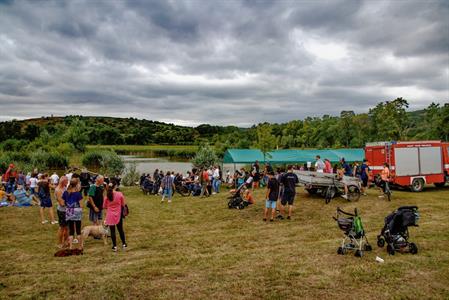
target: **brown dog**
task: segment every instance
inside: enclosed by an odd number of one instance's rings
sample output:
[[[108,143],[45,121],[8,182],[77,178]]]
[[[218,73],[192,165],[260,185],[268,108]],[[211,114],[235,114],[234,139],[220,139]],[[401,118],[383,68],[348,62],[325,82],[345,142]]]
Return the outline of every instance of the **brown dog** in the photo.
[[[95,238],[102,238],[105,245],[107,244],[107,238],[109,235],[109,230],[107,226],[99,225],[89,225],[91,226],[86,226],[82,229],[81,233],[82,237],[82,241],[81,248],[83,248],[83,243],[89,235]]]
[[[65,257],[75,255],[83,255],[83,251],[82,247],[81,249],[76,248],[72,249],[64,248],[66,249],[61,249],[57,251],[54,255],[56,257]]]

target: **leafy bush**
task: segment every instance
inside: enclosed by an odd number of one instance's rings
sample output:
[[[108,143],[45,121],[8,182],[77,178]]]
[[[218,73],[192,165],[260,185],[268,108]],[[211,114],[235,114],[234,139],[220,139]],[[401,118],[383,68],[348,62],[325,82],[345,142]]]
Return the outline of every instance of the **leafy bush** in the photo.
[[[136,164],[137,163],[133,162],[126,167],[124,173],[125,173],[122,179],[122,182],[124,186],[131,186],[135,184],[135,183],[139,181],[140,177],[139,173],[137,171]]]
[[[218,163],[218,159],[213,149],[207,144],[204,145],[200,146],[200,147],[196,155],[192,160],[192,164],[197,168],[208,168]]]
[[[115,152],[111,150],[94,150],[85,153],[82,157],[81,161],[84,166],[89,167],[93,167],[99,169],[102,173],[107,174],[121,174],[125,166],[122,158]]]

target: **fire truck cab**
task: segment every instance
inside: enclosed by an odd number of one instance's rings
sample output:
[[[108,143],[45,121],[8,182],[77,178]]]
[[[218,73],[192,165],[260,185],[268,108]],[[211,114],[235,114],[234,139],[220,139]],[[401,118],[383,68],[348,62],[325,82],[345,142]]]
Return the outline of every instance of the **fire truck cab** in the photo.
[[[411,191],[418,192],[422,191],[426,184],[433,184],[438,187],[444,186],[446,182],[449,182],[449,143],[438,141],[411,141],[407,142],[387,142],[367,143],[365,149],[365,156],[374,176],[381,173],[385,162],[389,164],[391,172],[391,183],[398,186],[409,187]]]

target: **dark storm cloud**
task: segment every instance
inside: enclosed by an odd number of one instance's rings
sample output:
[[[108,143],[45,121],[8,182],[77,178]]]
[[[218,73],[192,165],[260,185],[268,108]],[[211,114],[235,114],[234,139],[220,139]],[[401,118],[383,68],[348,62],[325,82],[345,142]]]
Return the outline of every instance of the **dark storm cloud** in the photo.
[[[403,97],[409,100],[412,108],[423,108],[431,102],[447,102],[449,98],[449,21],[449,6],[447,1],[250,1],[86,1],[55,1],[0,1],[0,119],[72,114],[126,116],[195,125],[202,123],[251,125],[260,122],[282,122],[293,119],[330,114],[338,115],[341,110],[365,111],[380,101]]]

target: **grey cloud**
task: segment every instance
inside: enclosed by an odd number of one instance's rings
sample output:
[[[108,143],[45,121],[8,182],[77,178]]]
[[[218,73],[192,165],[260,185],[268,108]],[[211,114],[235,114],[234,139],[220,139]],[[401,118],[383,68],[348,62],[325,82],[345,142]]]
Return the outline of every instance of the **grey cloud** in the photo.
[[[233,1],[54,1],[7,1],[0,4],[0,89],[1,119],[48,115],[81,114],[135,117],[194,124],[202,123],[248,125],[265,121],[276,122],[326,114],[338,115],[341,110],[365,111],[378,102],[401,96],[391,94],[391,89],[400,88],[425,91],[417,95],[410,93],[406,97],[413,108],[421,108],[433,101],[447,102],[449,97],[449,31],[449,5],[444,1]],[[332,57],[333,51],[332,44],[345,50],[341,57]]]

